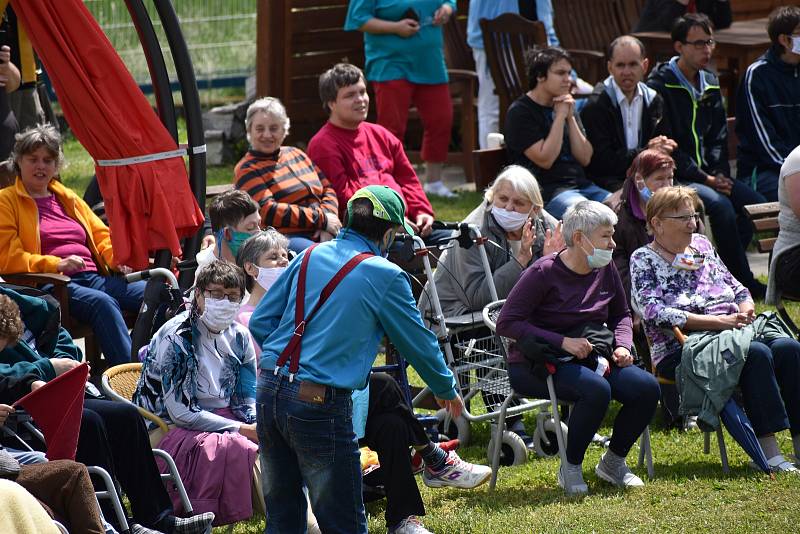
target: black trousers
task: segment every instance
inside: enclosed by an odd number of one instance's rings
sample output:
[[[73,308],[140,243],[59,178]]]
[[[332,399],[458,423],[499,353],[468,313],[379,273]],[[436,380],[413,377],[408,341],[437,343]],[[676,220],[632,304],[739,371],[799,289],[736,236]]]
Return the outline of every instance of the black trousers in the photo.
[[[385,514],[387,526],[395,525],[410,515],[421,516],[425,515],[424,505],[412,470],[409,447],[427,445],[430,440],[424,428],[414,415],[410,407],[406,404],[398,383],[386,373],[371,373],[369,386],[370,388],[367,420],[364,438],[360,441],[378,454],[380,462],[380,468],[370,482],[383,484],[386,492],[387,505]]]
[[[85,399],[76,457],[76,461],[92,466],[102,467],[119,483],[130,502],[134,521],[147,527],[167,532],[171,531],[174,523],[172,503],[161,479],[152,451],[147,430],[141,417],[135,407],[124,403],[97,399]],[[105,518],[116,526],[116,516],[107,499],[101,499],[101,506]]]
[[[775,271],[777,287],[783,292],[795,298],[800,298],[800,245],[785,251],[779,255],[777,259],[778,263]]]

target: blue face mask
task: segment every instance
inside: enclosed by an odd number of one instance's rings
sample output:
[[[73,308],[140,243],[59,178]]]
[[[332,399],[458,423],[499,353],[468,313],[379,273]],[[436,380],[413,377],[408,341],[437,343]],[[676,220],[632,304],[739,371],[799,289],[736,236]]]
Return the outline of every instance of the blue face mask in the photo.
[[[651,190],[642,181],[642,187],[643,188],[639,189],[639,193],[642,199],[645,203],[649,202],[649,201],[653,194]]]
[[[587,261],[591,269],[599,269],[608,265],[613,260],[613,250],[599,249],[595,247],[587,237],[586,239],[592,246],[593,250],[592,254],[587,254]]]

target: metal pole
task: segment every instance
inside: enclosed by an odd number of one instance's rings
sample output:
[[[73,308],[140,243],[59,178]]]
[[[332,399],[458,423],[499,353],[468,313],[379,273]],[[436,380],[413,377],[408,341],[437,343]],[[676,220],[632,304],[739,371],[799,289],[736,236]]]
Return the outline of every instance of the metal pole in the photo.
[[[192,190],[201,209],[205,206],[206,178],[206,164],[205,143],[198,89],[189,51],[182,33],[177,15],[170,0],[153,0],[169,44],[179,83],[185,112],[188,141],[189,171],[189,178]],[[192,258],[199,250],[202,237],[202,229],[185,241],[183,248],[185,258]],[[189,271],[180,273],[180,283],[182,288],[187,288],[193,284],[193,274]]]

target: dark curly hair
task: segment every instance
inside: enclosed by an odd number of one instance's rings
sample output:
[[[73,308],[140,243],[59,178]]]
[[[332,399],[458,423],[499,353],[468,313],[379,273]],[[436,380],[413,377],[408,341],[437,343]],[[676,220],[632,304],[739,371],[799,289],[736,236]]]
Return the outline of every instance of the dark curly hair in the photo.
[[[5,339],[9,346],[17,343],[22,336],[25,327],[21,319],[20,309],[14,300],[6,295],[0,295],[0,339]]]

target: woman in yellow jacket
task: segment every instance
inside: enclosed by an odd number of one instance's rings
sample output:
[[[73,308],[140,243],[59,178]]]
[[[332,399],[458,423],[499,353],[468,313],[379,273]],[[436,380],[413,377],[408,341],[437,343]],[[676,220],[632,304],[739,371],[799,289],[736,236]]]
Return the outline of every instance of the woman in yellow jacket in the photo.
[[[51,125],[39,125],[18,135],[10,159],[17,173],[16,183],[0,191],[0,251],[0,271],[10,273],[61,273],[72,277],[68,285],[70,312],[75,318],[92,326],[107,360],[111,365],[130,361],[131,339],[122,315],[122,310],[137,311],[143,299],[144,282],[129,284],[118,273],[130,270],[114,262],[109,229],[77,194],[62,184],[56,177],[63,162],[60,135]]]

